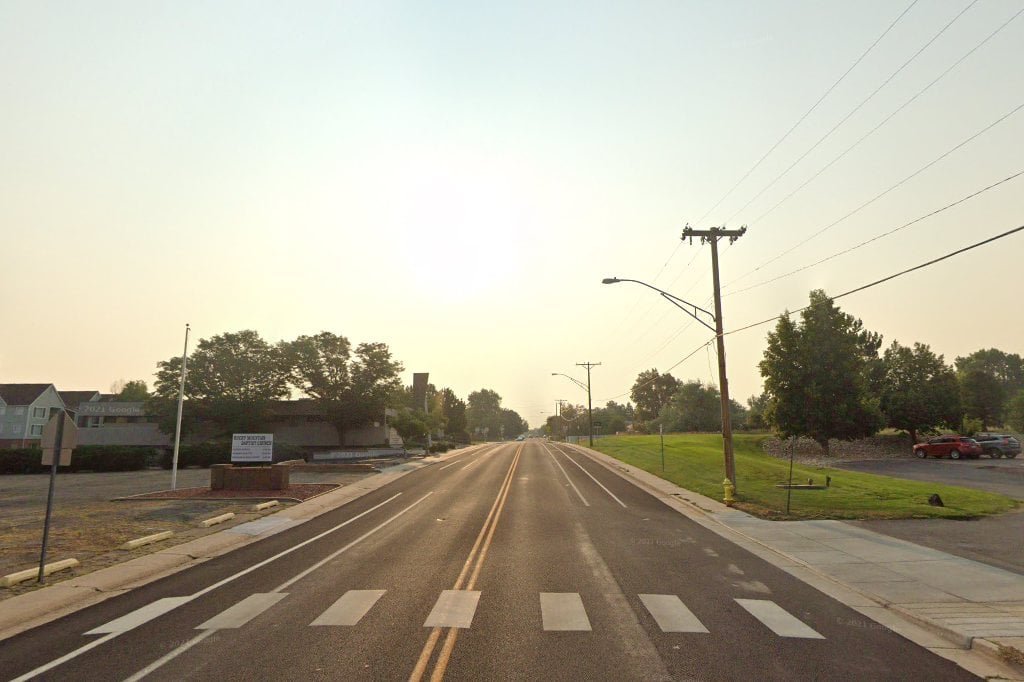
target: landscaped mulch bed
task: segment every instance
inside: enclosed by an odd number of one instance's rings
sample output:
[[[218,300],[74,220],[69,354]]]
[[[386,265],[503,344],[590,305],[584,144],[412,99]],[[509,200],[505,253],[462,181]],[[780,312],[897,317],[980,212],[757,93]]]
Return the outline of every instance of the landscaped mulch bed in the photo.
[[[284,489],[276,490],[271,489],[257,490],[230,490],[226,489],[214,490],[207,487],[183,488],[175,490],[166,490],[120,498],[117,500],[141,500],[152,499],[156,500],[175,499],[202,500],[231,499],[287,499],[301,502],[339,487],[339,484],[327,483],[310,483],[306,484],[293,484]]]

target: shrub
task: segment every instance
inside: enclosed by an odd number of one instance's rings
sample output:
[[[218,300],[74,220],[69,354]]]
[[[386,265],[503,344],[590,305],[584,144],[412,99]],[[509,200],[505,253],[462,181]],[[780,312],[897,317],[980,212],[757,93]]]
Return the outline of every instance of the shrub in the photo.
[[[44,468],[41,464],[42,450],[38,448],[17,448],[0,450],[0,474],[21,474],[42,473],[49,470],[49,466]]]
[[[91,445],[77,447],[73,453],[69,471],[87,471],[100,472],[131,471],[140,470],[146,468],[148,459],[153,449],[149,447],[139,446],[124,446]]]
[[[207,468],[213,464],[229,464],[231,460],[231,443],[227,441],[215,441],[189,445],[183,445],[179,447],[178,468],[184,468],[192,466]],[[171,469],[173,465],[173,449],[164,453],[162,465],[164,469]]]
[[[971,437],[976,433],[984,430],[984,425],[981,419],[968,417],[964,417],[962,426],[963,430],[963,435]]]
[[[442,453],[446,452],[451,448],[451,444],[443,441],[439,441],[431,444],[429,451],[431,453]]]

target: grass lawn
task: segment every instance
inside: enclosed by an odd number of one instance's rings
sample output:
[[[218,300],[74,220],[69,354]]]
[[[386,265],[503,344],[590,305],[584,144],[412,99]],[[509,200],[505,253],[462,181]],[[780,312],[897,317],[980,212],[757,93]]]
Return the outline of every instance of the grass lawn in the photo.
[[[787,490],[774,487],[789,480],[789,462],[768,456],[760,447],[765,435],[736,434],[733,439],[738,493],[735,507],[764,518],[787,519],[966,518],[1004,512],[1016,508],[1017,502],[1005,496],[960,487],[913,481],[836,469],[794,465],[793,483],[806,483],[812,477],[815,484],[824,484],[826,475],[831,477],[831,486],[824,490],[793,490],[789,516],[785,514]],[[665,471],[662,466],[659,436],[627,436],[605,437],[595,441],[595,449],[713,499],[722,500],[724,472],[722,436],[716,434],[674,434],[665,436]],[[932,493],[938,493],[946,506],[934,507],[926,502]]]

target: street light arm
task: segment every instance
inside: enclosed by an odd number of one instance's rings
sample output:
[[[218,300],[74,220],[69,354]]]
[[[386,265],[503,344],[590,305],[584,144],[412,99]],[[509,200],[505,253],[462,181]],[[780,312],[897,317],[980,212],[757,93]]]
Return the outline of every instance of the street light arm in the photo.
[[[574,378],[568,375],[561,373],[551,373],[552,376],[561,376],[566,378],[572,381],[578,386],[584,390],[587,390],[587,386],[581,382]]]
[[[716,321],[714,314],[698,306],[665,291],[644,282],[634,279],[604,278],[601,283],[608,284],[612,284],[622,282],[631,282],[639,284],[657,292],[666,300],[682,310],[713,332],[717,334],[717,330],[696,315],[698,311],[703,313],[709,317],[712,321]]]

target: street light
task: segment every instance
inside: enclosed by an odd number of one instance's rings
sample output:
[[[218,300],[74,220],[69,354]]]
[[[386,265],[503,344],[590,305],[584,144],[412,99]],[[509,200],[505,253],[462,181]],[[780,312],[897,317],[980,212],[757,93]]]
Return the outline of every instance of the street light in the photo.
[[[657,292],[668,301],[685,312],[696,320],[715,333],[717,342],[723,439],[724,443],[724,461],[726,478],[730,481],[735,492],[736,484],[733,450],[730,406],[726,368],[724,340],[720,301],[716,287],[716,315],[704,309],[649,284],[635,279],[622,279],[613,277],[603,279],[602,284],[615,284],[621,282],[633,282],[644,286]],[[715,324],[714,328],[698,316],[698,312],[708,316]]]
[[[600,366],[600,363],[593,363],[588,362],[584,363],[576,363],[580,366],[586,367],[587,371],[587,384],[585,385],[573,377],[562,373],[553,372],[551,376],[561,376],[567,378],[579,386],[587,391],[588,399],[588,416],[589,424],[588,428],[589,436],[589,446],[593,448],[593,428],[592,405],[590,381],[590,371],[592,367]]]

